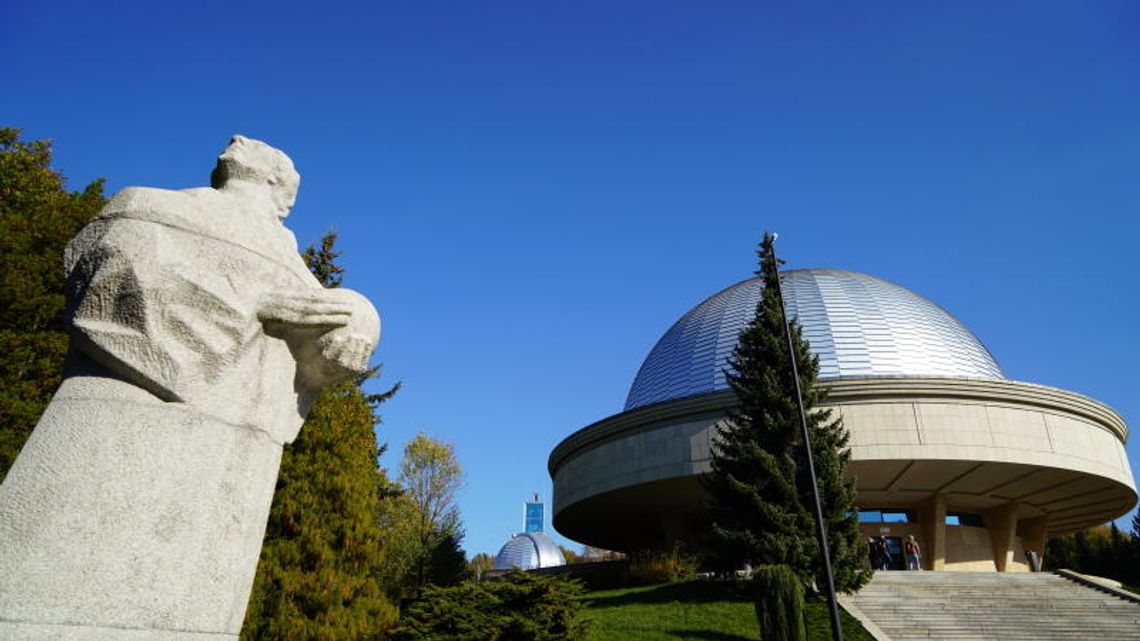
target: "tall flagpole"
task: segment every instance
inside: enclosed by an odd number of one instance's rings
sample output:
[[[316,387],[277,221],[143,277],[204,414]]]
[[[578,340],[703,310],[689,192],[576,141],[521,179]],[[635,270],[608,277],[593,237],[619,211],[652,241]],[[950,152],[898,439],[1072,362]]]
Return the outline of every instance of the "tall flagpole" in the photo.
[[[798,372],[798,366],[779,277],[779,262],[775,252],[774,243],[779,235],[772,233],[772,254],[777,296],[779,300],[790,361],[801,425],[807,463],[813,495],[817,537],[824,565],[824,571],[831,619],[832,637],[835,641],[843,641],[842,631],[830,557],[817,480],[812,453],[810,437],[803,401]]]

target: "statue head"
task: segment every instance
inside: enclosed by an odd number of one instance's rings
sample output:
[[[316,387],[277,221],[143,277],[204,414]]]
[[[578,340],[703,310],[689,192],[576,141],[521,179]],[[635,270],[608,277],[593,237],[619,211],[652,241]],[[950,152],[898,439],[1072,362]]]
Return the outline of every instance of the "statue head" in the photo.
[[[291,160],[282,152],[262,142],[236,134],[227,147],[218,158],[217,164],[211,175],[211,186],[217,190],[239,183],[266,187],[273,207],[279,219],[284,219],[295,202],[300,180]]]

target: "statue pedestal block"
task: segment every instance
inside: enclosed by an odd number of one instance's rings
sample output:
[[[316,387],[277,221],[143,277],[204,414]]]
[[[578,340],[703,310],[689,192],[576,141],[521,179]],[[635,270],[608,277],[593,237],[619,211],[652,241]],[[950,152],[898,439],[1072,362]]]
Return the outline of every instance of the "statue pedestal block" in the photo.
[[[0,638],[81,639],[135,639],[141,630],[183,635],[177,639],[235,637],[240,631],[272,499],[282,447],[259,430],[225,423],[177,405],[151,401],[68,398],[70,378],[44,415],[0,490],[0,607]],[[12,625],[11,621],[54,625]]]

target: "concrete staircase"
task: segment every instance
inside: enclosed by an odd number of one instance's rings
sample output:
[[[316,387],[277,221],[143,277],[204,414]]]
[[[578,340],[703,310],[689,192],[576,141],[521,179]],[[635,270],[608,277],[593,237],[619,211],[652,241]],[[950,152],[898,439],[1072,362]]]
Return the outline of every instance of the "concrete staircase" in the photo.
[[[911,572],[876,572],[874,579],[857,594],[844,599],[845,605],[856,617],[871,621],[868,629],[889,641],[941,639],[952,640],[1113,641],[1140,640],[1140,604],[1054,574],[1041,573]]]

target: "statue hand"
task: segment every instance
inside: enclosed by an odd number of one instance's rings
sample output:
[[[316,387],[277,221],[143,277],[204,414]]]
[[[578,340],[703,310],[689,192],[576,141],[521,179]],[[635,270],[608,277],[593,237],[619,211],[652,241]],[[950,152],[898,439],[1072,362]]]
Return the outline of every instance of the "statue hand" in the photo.
[[[379,339],[380,321],[374,307],[359,293],[343,288],[334,288],[301,295],[291,295],[289,300],[312,301],[317,300],[321,303],[308,309],[314,313],[307,318],[312,321],[336,321],[336,325],[316,325],[292,326],[291,347],[298,366],[298,375],[307,387],[314,390],[327,385],[331,385],[367,371],[368,361]]]
[[[331,300],[322,289],[299,293],[279,291],[268,294],[258,303],[258,318],[266,325],[278,324],[289,327],[309,329],[331,329],[347,325],[352,317],[352,306],[346,302]]]
[[[324,359],[354,374],[360,374],[367,370],[368,361],[374,348],[374,344],[372,340],[365,336],[353,333],[332,332],[321,339],[321,354]]]

